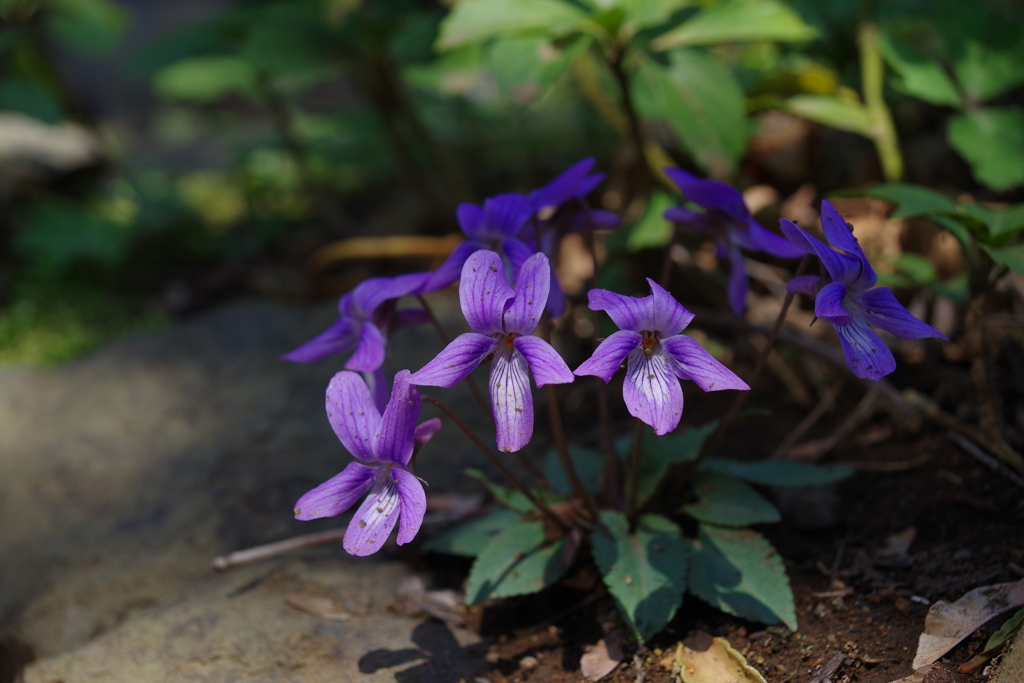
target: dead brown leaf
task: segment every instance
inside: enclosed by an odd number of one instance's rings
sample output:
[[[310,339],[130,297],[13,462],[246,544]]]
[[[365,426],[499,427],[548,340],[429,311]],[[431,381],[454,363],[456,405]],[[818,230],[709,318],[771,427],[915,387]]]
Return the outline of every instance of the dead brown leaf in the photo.
[[[954,603],[939,601],[932,605],[925,620],[925,628],[919,639],[918,649],[913,664],[915,670],[935,662],[960,642],[992,618],[1008,610],[1024,605],[1024,578],[1020,581],[981,587],[968,592]]]
[[[624,659],[621,636],[618,631],[612,631],[584,654],[581,659],[581,674],[589,681],[597,681],[611,673]]]
[[[747,664],[746,660],[725,638],[717,637],[713,638],[708,633],[698,632],[679,644],[677,648],[676,659],[680,666],[680,675],[683,683],[767,683],[757,670]]]
[[[335,621],[345,621],[352,617],[330,596],[305,593],[292,593],[285,596],[286,604],[295,609],[323,619]]]
[[[919,669],[909,676],[889,682],[892,683],[959,683],[959,678],[951,671],[943,667],[939,664],[933,664],[925,668]]]

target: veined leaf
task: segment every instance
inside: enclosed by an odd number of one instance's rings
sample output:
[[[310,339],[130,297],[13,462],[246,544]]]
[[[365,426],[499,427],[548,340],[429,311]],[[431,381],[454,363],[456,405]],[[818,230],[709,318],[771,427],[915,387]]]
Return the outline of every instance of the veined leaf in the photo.
[[[862,105],[845,101],[832,96],[824,95],[801,94],[791,97],[783,102],[783,109],[796,116],[827,126],[841,130],[857,133],[866,137],[871,137],[870,118],[866,108]]]
[[[703,472],[723,474],[761,485],[776,487],[796,487],[819,486],[835,482],[847,478],[853,474],[852,468],[786,461],[740,461],[722,458],[712,458],[704,461],[699,469]]]
[[[986,245],[980,245],[989,255],[995,262],[1005,266],[1018,275],[1024,275],[1024,243],[1020,243],[1012,246],[1000,248],[990,247]]]
[[[646,208],[643,214],[629,233],[627,246],[630,251],[638,251],[645,248],[661,247],[668,243],[673,233],[672,223],[665,219],[663,215],[665,211],[678,203],[678,199],[659,189],[655,189],[651,194]]]
[[[690,428],[680,434],[673,434],[657,437],[649,426],[645,428],[642,444],[643,456],[641,462],[639,485],[638,489],[641,501],[645,500],[652,495],[670,467],[675,464],[694,460],[698,455],[704,442],[717,427],[718,420],[701,426]],[[628,448],[620,449],[620,452],[626,452]]]
[[[592,492],[597,492],[604,463],[604,458],[602,453],[594,449],[573,445],[568,446],[570,459],[585,488]],[[543,471],[548,480],[556,491],[564,495],[569,495],[574,492],[570,480],[561,463],[560,457],[555,449],[551,449],[545,461]]]
[[[891,35],[891,27],[885,27],[882,32],[881,47],[884,59],[896,73],[893,84],[896,89],[902,92],[934,104],[958,107],[963,103],[957,88],[940,63],[925,56],[913,46]]]
[[[842,193],[845,196],[861,196],[866,195],[882,199],[897,204],[897,209],[892,214],[891,218],[903,218],[935,213],[956,213],[956,206],[953,201],[936,191],[921,186],[904,183],[885,183]]]
[[[455,5],[441,24],[439,37],[436,46],[440,50],[446,50],[468,43],[479,42],[496,37],[509,37],[530,34],[553,37],[564,35],[579,27],[586,18],[586,14],[576,7],[560,0],[464,0]]]
[[[428,539],[422,546],[422,550],[460,556],[476,557],[493,537],[519,520],[523,516],[514,510],[499,508],[479,517],[469,520]]]
[[[971,165],[973,174],[978,181],[997,191],[1004,191],[1024,184],[1024,112],[1006,108],[989,107],[961,114],[950,120],[947,132],[948,141]]]
[[[732,173],[746,149],[748,128],[743,90],[730,69],[712,55],[694,50],[681,50],[670,54],[670,66],[666,69],[651,59],[643,63],[633,79],[633,92],[638,109],[643,116],[667,122],[696,162],[712,177],[725,177]]]
[[[467,581],[466,600],[468,604],[475,604],[489,598],[508,597],[540,591],[558,580],[567,571],[563,564],[564,539],[545,546],[543,523],[539,521],[521,521],[494,536],[480,552],[472,567]]]
[[[663,51],[685,46],[708,45],[729,42],[762,41],[794,42],[813,39],[817,34],[816,30],[802,21],[799,15],[784,3],[777,0],[725,0],[709,6],[691,19],[652,42],[654,50]]]
[[[987,228],[989,235],[994,241],[998,241],[1013,237],[1024,229],[1024,204],[1019,204],[1004,210],[996,209],[973,202],[964,201],[958,204],[958,209],[964,214],[980,222]]]
[[[749,529],[729,529],[701,523],[699,539],[693,541],[694,548],[689,575],[689,591],[718,609],[741,617],[766,623],[782,622],[792,630],[796,630],[797,624],[794,601],[788,578],[779,555],[763,536]]]
[[[481,482],[488,490],[498,504],[522,514],[527,514],[538,510],[521,491],[506,488],[489,480],[481,471],[473,468],[467,468],[464,473],[468,476]],[[554,502],[560,498],[556,495],[536,490],[533,494],[544,502]]]
[[[733,527],[740,527],[754,524],[779,522],[781,516],[776,508],[749,485],[734,477],[715,473],[701,472],[694,478],[694,490],[700,502],[684,505],[683,510],[699,521]]]
[[[635,532],[630,534],[627,518],[619,512],[607,510],[602,512],[600,517],[604,527],[595,530],[592,538],[594,558],[601,572],[605,583],[637,638],[644,641],[658,633],[673,618],[685,592],[689,550],[688,543],[682,539],[679,527],[671,521],[659,515],[644,515],[639,519]]]

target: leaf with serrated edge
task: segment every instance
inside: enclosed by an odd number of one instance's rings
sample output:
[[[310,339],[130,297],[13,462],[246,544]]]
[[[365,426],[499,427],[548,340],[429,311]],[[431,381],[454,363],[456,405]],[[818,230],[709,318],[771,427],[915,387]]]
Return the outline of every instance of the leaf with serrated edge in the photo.
[[[470,571],[466,591],[466,601],[470,605],[492,597],[506,597],[537,592],[557,581],[565,572],[563,565],[564,539],[546,546],[542,521],[520,521],[492,538],[477,557]]]
[[[501,508],[479,517],[469,520],[428,539],[420,548],[424,551],[470,557],[476,557],[493,537],[516,522],[521,518],[521,513],[508,509]]]
[[[703,472],[716,473],[730,476],[760,485],[776,487],[798,487],[821,486],[845,479],[853,474],[853,469],[846,467],[821,465],[786,461],[740,461],[723,458],[712,458],[704,461],[699,468]]]
[[[693,542],[694,550],[689,573],[689,591],[720,610],[740,617],[765,623],[775,623],[780,621],[792,630],[797,628],[794,600],[787,575],[780,556],[764,537],[750,529],[730,529],[701,523],[699,538]]]
[[[676,524],[660,515],[645,515],[640,518],[633,534],[629,533],[628,521],[622,513],[606,510],[599,515],[604,527],[597,529],[592,537],[594,558],[602,574],[604,582],[615,599],[626,621],[638,639],[645,641],[659,632],[672,618],[681,603],[685,590],[689,548]]]
[[[671,465],[689,461],[696,459],[704,442],[717,426],[718,422],[714,421],[705,425],[689,428],[682,432],[657,437],[649,426],[645,428],[642,443],[642,455],[639,486],[640,501],[646,500],[654,492]]]
[[[749,485],[733,477],[721,474],[704,472],[698,473],[694,480],[694,490],[700,502],[685,505],[683,509],[690,515],[700,521],[734,527],[738,527],[764,523],[774,523],[782,519],[777,509]]]

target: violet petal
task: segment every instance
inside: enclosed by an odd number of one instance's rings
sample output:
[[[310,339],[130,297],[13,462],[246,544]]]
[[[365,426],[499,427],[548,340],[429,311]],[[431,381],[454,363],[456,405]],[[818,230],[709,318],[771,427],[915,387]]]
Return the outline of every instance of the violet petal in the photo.
[[[514,452],[520,450],[529,443],[532,436],[534,419],[532,395],[529,380],[527,360],[514,347],[504,348],[495,355],[489,379],[489,388],[497,435],[496,439],[499,450],[506,452]]]
[[[349,317],[342,317],[323,332],[280,358],[294,362],[309,363],[314,362],[335,353],[342,353],[350,351],[359,344],[360,323]]]
[[[335,433],[348,451],[355,457],[365,461],[375,461],[376,457],[373,452],[374,438],[380,424],[381,416],[363,379],[355,372],[343,371],[334,375],[326,391],[326,408],[329,421]]]
[[[856,258],[861,263],[862,269],[854,284],[856,289],[866,289],[874,286],[877,281],[877,276],[853,233],[852,229],[830,202],[823,200],[821,207],[821,222],[822,230],[829,244]]]
[[[623,385],[623,397],[630,414],[653,427],[657,436],[673,431],[678,425],[683,408],[683,394],[673,366],[673,361],[659,344],[650,353],[646,353],[641,349],[634,350],[628,357],[627,372]]]
[[[398,298],[419,291],[433,275],[430,271],[424,271],[391,277],[381,277],[371,278],[362,282],[352,290],[352,300],[353,312],[357,315],[361,314],[364,319],[371,319],[377,308],[385,301]]]
[[[413,451],[414,434],[421,407],[420,392],[409,380],[410,372],[402,369],[395,376],[390,400],[383,414],[376,438],[375,453],[380,461],[393,463],[403,466],[407,465]]]
[[[526,196],[518,193],[503,193],[485,200],[483,208],[483,225],[478,234],[482,237],[493,239],[503,239],[514,237],[534,213],[532,204]]]
[[[861,276],[863,270],[862,261],[855,256],[839,252],[819,240],[795,224],[786,225],[787,221],[783,220],[781,224],[786,235],[795,244],[801,245],[806,244],[820,260],[834,281],[854,285]]]
[[[588,307],[592,310],[605,311],[619,329],[638,332],[651,331],[655,323],[655,318],[653,310],[653,296],[641,298],[626,296],[602,289],[591,289],[588,293]]]
[[[551,273],[547,257],[539,251],[528,258],[518,273],[513,300],[504,313],[503,328],[506,334],[530,335],[539,323],[549,295]]]
[[[695,315],[683,306],[667,291],[651,278],[646,278],[652,292],[651,307],[654,318],[651,329],[663,337],[677,334],[687,327]]]
[[[589,183],[585,191],[581,191],[581,185],[587,182],[587,175],[595,162],[594,157],[588,157],[575,163],[546,185],[530,193],[529,197],[536,211],[540,211],[546,208],[558,207],[575,197],[586,196],[603,178],[603,174],[599,174],[596,182]]]
[[[471,203],[460,203],[456,209],[456,218],[464,234],[471,240],[477,240],[484,222],[484,212],[481,206]]]
[[[339,515],[350,508],[370,487],[378,468],[368,466],[352,461],[340,473],[303,495],[296,503],[294,508],[295,518],[303,521]]]
[[[884,330],[902,339],[920,339],[933,337],[943,339],[949,339],[936,329],[913,316],[901,305],[889,287],[876,287],[865,292],[853,294],[851,298],[867,323],[874,327]]]
[[[813,297],[817,295],[821,277],[816,275],[805,275],[791,279],[786,283],[785,288],[788,293],[797,294],[801,294]]]
[[[805,254],[804,250],[783,237],[774,233],[751,218],[748,222],[742,246],[753,251],[759,251],[782,258],[800,258]]]
[[[367,556],[380,550],[383,546],[397,522],[400,512],[400,499],[395,480],[388,468],[382,468],[374,481],[372,490],[357,511],[348,525],[342,547],[350,554],[357,556]]]
[[[639,333],[631,330],[621,330],[614,333],[602,341],[590,358],[583,362],[574,372],[577,376],[590,375],[599,377],[607,383],[618,369],[629,354],[640,346],[643,338]]]
[[[840,339],[846,361],[855,376],[864,379],[877,380],[893,372],[896,366],[895,358],[882,339],[861,320],[854,319],[850,324],[834,326]]]
[[[562,384],[574,382],[575,377],[563,359],[548,342],[536,336],[529,335],[515,338],[513,342],[514,346],[525,358],[538,388],[548,384]]]
[[[481,244],[468,240],[457,245],[452,252],[423,286],[420,293],[430,293],[444,288],[450,285],[461,277],[462,269],[469,256],[482,248]]]
[[[734,373],[716,359],[694,339],[684,334],[660,340],[665,350],[676,363],[676,374],[682,378],[692,380],[704,391],[737,390],[749,390],[749,386]]]
[[[392,471],[400,501],[400,508],[399,527],[396,541],[398,545],[403,545],[413,540],[420,529],[426,510],[426,497],[422,483],[410,472],[394,467]]]
[[[427,444],[432,438],[442,427],[442,422],[437,418],[433,418],[423,422],[415,428],[414,437],[416,448],[421,448]]]
[[[824,318],[838,325],[844,325],[849,324],[852,318],[844,306],[844,301],[847,291],[847,286],[840,282],[832,282],[821,288],[815,299],[815,315],[820,318]]]
[[[370,372],[382,366],[386,356],[386,339],[382,331],[375,324],[368,322],[363,322],[361,329],[359,344],[355,351],[344,365],[345,369]]]
[[[503,332],[502,318],[508,302],[514,297],[514,292],[507,282],[501,258],[496,252],[481,249],[470,256],[464,266],[459,290],[462,310],[471,328],[478,334],[489,335]]]
[[[728,251],[731,267],[727,292],[727,301],[736,314],[742,317],[745,311],[746,301],[749,289],[749,280],[743,255],[738,247],[733,246]]]
[[[455,339],[432,360],[409,378],[412,383],[421,386],[433,386],[449,388],[470,374],[496,347],[498,341],[493,337],[472,333],[464,333]]]

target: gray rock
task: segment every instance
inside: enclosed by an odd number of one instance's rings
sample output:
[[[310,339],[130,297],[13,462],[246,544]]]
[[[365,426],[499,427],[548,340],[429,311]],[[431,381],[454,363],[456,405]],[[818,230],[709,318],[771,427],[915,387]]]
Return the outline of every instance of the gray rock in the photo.
[[[338,472],[350,459],[327,423],[323,405],[324,389],[343,359],[331,358],[312,365],[289,364],[276,358],[328,326],[337,314],[331,305],[297,309],[264,302],[244,302],[213,311],[163,331],[121,339],[78,361],[52,370],[10,369],[0,372],[0,562],[0,617],[44,659],[32,667],[32,680],[93,680],[122,660],[126,680],[230,680],[243,659],[253,680],[278,680],[276,671],[300,666],[305,647],[325,662],[339,652],[349,661],[363,648],[398,647],[427,627],[383,614],[316,626],[284,605],[271,580],[236,599],[226,597],[248,573],[210,574],[209,559],[224,552],[346,524],[347,518],[302,523],[292,519],[292,505],[302,493]],[[417,460],[418,472],[436,490],[476,489],[460,472],[484,462],[454,425],[447,424]],[[351,560],[337,547],[301,556],[334,558],[315,570],[320,584],[368,581],[398,569],[372,561]],[[386,371],[419,367],[442,347],[428,328],[397,332]],[[483,414],[463,390],[438,390],[438,394],[488,433]],[[181,643],[182,652],[168,651],[156,662],[150,644],[162,638]],[[174,660],[201,662],[202,676],[171,669]],[[440,297],[441,316],[450,322],[458,312],[457,302]],[[359,588],[382,603],[386,596]],[[348,680],[325,663],[335,680]],[[392,590],[390,580],[380,583],[382,592]],[[435,415],[433,407],[424,407],[424,418]]]

